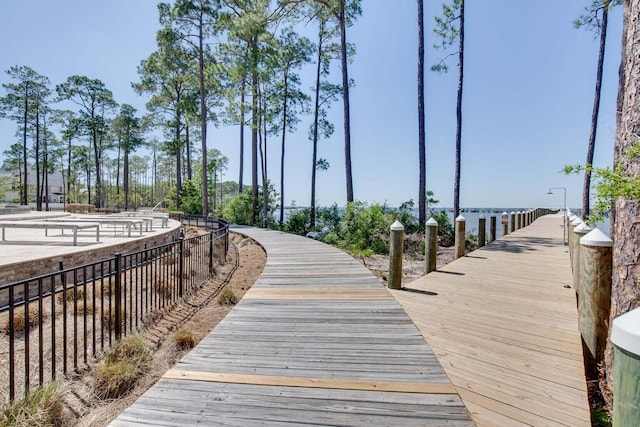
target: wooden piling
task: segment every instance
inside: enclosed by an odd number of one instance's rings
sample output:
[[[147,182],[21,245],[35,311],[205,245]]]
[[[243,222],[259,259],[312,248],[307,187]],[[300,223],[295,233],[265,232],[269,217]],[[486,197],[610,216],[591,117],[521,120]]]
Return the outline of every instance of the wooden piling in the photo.
[[[574,235],[572,241],[572,246],[570,246],[573,252],[573,257],[571,258],[572,268],[572,272],[573,286],[577,296],[579,295],[580,277],[580,273],[581,269],[580,264],[580,239],[593,230],[585,223],[583,223],[575,227],[574,231]]]
[[[403,256],[404,234],[404,226],[399,221],[395,221],[390,228],[391,232],[390,243],[389,273],[388,280],[388,288],[393,289],[400,289],[402,281],[402,264]]]
[[[490,216],[490,224],[489,243],[490,243],[496,240],[496,228],[497,218],[495,214],[494,214]]]
[[[522,212],[520,211],[519,210],[516,214],[516,230],[518,230],[522,228]]]
[[[466,219],[461,215],[456,218],[455,223],[455,228],[454,259],[455,259],[465,256],[466,242]]]
[[[486,243],[486,217],[483,215],[481,215],[478,220],[479,221],[478,228],[478,247],[484,247]]]
[[[609,319],[612,276],[612,250],[613,242],[606,235],[596,228],[580,239],[580,280],[578,300],[579,314],[579,327],[587,352],[585,352],[585,369],[588,378],[597,378],[597,364],[604,360],[604,351],[608,334],[608,326]]]
[[[638,384],[640,384],[640,335],[637,328],[640,323],[640,307],[614,318],[612,326],[611,339],[614,345],[613,374],[614,397],[612,422],[614,427],[622,427],[636,425],[640,419],[640,393],[638,393]]]
[[[503,212],[501,216],[502,230],[502,235],[505,236],[509,233],[509,215],[507,212]]]
[[[438,233],[438,223],[434,218],[430,218],[426,223],[425,238],[425,274],[429,273],[436,270],[437,253]]]
[[[511,223],[510,230],[512,234],[516,229],[516,214],[513,210],[510,214],[510,225]]]

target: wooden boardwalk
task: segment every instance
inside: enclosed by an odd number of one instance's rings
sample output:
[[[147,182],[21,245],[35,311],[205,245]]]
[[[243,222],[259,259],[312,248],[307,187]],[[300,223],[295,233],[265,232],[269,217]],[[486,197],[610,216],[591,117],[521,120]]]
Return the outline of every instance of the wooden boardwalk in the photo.
[[[566,287],[572,283],[567,247],[561,245],[562,216],[547,215],[528,226],[405,286],[434,294],[397,291],[392,292],[415,323],[432,348],[477,424],[491,426],[531,425],[536,426],[591,426],[590,421],[574,290]]]
[[[267,264],[259,280],[232,311],[203,341],[113,422],[113,426],[152,425],[175,426],[194,425],[250,426],[255,425],[467,426],[474,425],[465,407],[427,343],[405,312],[377,278],[351,257],[327,245],[304,238],[271,231],[249,228],[237,230],[261,242],[268,254]]]

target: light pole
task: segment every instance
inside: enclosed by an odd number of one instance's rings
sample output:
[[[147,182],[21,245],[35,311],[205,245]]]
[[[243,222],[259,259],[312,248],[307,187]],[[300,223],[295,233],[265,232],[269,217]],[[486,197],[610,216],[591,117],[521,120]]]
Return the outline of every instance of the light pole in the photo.
[[[566,227],[566,188],[564,187],[551,187],[547,193],[548,194],[555,194],[551,191],[555,189],[559,189],[563,190],[563,245],[565,245]]]

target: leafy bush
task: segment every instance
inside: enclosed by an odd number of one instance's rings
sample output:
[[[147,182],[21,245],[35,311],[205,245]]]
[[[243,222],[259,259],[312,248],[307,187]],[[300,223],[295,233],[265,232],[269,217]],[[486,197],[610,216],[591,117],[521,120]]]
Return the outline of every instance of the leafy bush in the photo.
[[[389,250],[389,243],[390,227],[394,220],[393,215],[386,213],[383,207],[377,204],[367,206],[360,202],[347,203],[339,235],[345,243],[348,250],[355,253],[368,250],[378,254],[387,254]]]
[[[305,234],[312,230],[310,225],[311,221],[311,211],[308,207],[303,209],[295,210],[289,214],[286,221],[283,226],[283,231],[290,233],[302,235],[307,235]]]
[[[431,212],[431,217],[435,219],[438,223],[438,227],[439,245],[447,247],[454,245],[454,228],[452,224],[446,211],[445,210],[437,212],[435,211]]]
[[[201,191],[197,188],[195,183],[191,180],[187,180],[182,183],[182,188],[180,194],[181,205],[180,208],[181,212],[188,214],[202,214],[202,196]],[[164,201],[170,208],[175,210],[177,207],[176,187],[172,187],[169,191]]]
[[[222,218],[233,224],[244,225],[263,226],[263,194],[261,189],[258,195],[258,210],[255,224],[252,219],[252,196],[250,192],[244,192],[230,199],[225,205],[222,211]],[[275,220],[273,214],[276,208],[275,201],[275,190],[269,185],[267,221],[269,226],[275,224]]]

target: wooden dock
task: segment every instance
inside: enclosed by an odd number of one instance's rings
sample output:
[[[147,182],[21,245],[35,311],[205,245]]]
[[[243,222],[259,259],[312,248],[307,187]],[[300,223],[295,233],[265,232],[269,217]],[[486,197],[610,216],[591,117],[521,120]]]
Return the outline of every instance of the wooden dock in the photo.
[[[571,287],[571,271],[567,246],[562,246],[562,216],[546,215],[526,227],[405,286],[422,292],[391,291],[427,340],[477,424],[491,426],[529,425],[536,426],[591,426],[584,372],[581,341],[578,329],[575,291]]]
[[[222,322],[204,340],[113,422],[113,426],[151,425],[178,426],[198,424],[232,426],[275,425],[423,426],[471,426],[473,422],[459,396],[417,328],[379,279],[351,257],[327,245],[308,239],[277,232],[248,228],[236,230],[255,239],[263,245],[268,255],[267,264],[259,280]]]

